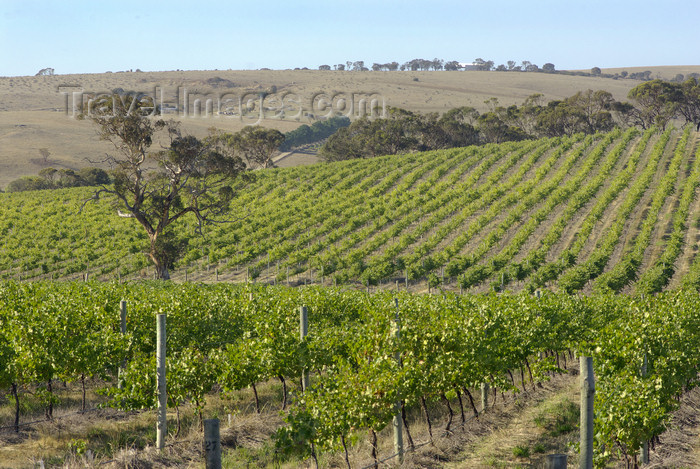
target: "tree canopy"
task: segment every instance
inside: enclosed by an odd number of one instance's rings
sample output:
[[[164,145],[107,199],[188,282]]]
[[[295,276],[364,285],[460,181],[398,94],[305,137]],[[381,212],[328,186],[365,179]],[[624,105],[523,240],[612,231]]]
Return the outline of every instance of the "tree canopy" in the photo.
[[[7,192],[20,192],[24,191],[54,189],[85,186],[97,186],[103,184],[109,184],[111,180],[107,172],[103,169],[91,167],[81,169],[77,171],[70,169],[58,169],[51,167],[47,167],[40,170],[38,176],[25,176],[10,182],[7,187]]]
[[[205,224],[227,222],[228,210],[234,195],[232,184],[234,178],[246,175],[246,165],[228,142],[215,133],[202,140],[182,133],[177,122],[151,119],[137,108],[129,110],[129,103],[117,103],[112,112],[94,115],[92,119],[98,127],[100,138],[112,142],[116,152],[103,161],[112,169],[113,185],[102,184],[91,200],[97,200],[102,193],[115,196],[118,214],[135,219],[147,233],[150,243],[147,254],[155,266],[156,278],[169,279],[169,271],[186,241],[173,228],[173,224],[188,213],[196,219],[199,234]],[[155,135],[163,132],[169,144],[156,151],[151,150]]]
[[[270,129],[259,126],[248,126],[239,132],[232,134],[222,134],[220,137],[225,139],[228,145],[232,148],[242,157],[243,157],[250,167],[259,167],[265,169],[274,166],[272,158],[285,138],[284,134],[275,129]]]
[[[682,103],[685,101],[684,88],[679,84],[656,79],[651,81],[645,82],[635,87],[629,92],[628,97],[639,105],[632,112],[633,123],[643,128],[647,128],[657,124],[663,128],[669,121],[677,115]],[[698,85],[694,79],[690,79],[687,86],[690,93],[692,96],[692,89]]]
[[[564,136],[581,132],[588,133],[611,130],[615,124],[613,113],[615,101],[609,92],[587,90],[565,99],[542,104],[542,95],[531,95],[521,106],[512,105],[507,107],[501,106],[496,98],[485,101],[490,110],[480,113],[470,107],[453,108],[442,115],[434,113],[424,115],[398,108],[389,108],[387,119],[370,120],[365,118],[354,121],[349,127],[341,128],[324,143],[319,154],[328,161],[428,150],[433,150],[478,144],[497,143],[549,136]]]
[[[327,161],[341,160],[432,149],[447,148],[472,144],[477,142],[477,133],[471,123],[475,111],[471,108],[456,108],[440,117],[437,113],[423,115],[399,108],[389,108],[387,118],[371,120],[365,117],[352,122],[349,126],[340,128],[337,132],[329,137],[320,150],[320,155]]]

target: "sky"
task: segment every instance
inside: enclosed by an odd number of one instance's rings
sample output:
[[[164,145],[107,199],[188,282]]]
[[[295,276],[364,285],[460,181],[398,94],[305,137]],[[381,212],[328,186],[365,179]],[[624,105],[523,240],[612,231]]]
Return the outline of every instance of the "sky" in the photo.
[[[288,0],[222,1],[200,0],[138,1],[0,0],[0,76],[32,75],[46,67],[54,68],[56,74],[87,73],[140,69],[144,71],[238,69],[316,67],[361,60],[367,65],[395,61],[402,63],[414,58],[454,60],[471,63],[476,57],[500,63],[529,61],[540,66],[552,62],[557,70],[668,65],[700,65],[700,43],[697,32],[700,21],[700,1],[696,0],[544,0],[540,1],[514,0],[432,0],[428,1],[394,0]]]

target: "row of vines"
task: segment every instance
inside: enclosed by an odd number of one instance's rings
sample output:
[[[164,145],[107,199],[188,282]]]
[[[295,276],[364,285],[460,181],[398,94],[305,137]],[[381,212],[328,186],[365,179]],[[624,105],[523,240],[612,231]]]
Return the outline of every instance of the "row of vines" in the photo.
[[[255,280],[272,284],[307,279],[313,283],[370,285],[427,279],[430,285],[475,291],[511,289],[532,291],[545,286],[567,292],[583,290],[656,292],[684,282],[675,278],[683,252],[693,248],[685,241],[697,215],[695,202],[698,182],[697,143],[691,128],[682,129],[615,130],[611,133],[489,145],[257,172],[254,183],[239,183],[229,217],[237,222],[209,227],[205,237],[195,235],[195,221],[186,219],[177,234],[188,242],[176,269],[176,278],[183,279],[185,270],[199,279],[215,280],[214,273],[225,275],[225,280]],[[118,218],[112,200],[105,199],[77,210],[91,195],[89,189],[76,188],[32,193],[0,194],[0,278],[8,280],[97,278],[118,279],[147,275],[146,238],[133,219]],[[668,206],[680,206],[668,219]],[[692,266],[683,266],[683,273],[695,271]]]
[[[166,313],[168,334],[168,398],[170,408],[190,403],[201,412],[214,389],[224,393],[252,387],[270,380],[297,381],[305,369],[311,371],[311,386],[302,394],[283,393],[286,423],[274,436],[282,457],[294,455],[304,457],[326,451],[343,451],[360,431],[375,433],[390,424],[399,402],[403,412],[436,403],[470,402],[475,413],[472,394],[483,382],[502,391],[522,392],[513,376],[520,375],[523,384],[547,379],[550,371],[561,369],[572,351],[593,357],[596,376],[596,456],[598,463],[635,454],[643,443],[663,431],[679,395],[696,384],[700,359],[700,298],[694,290],[639,297],[599,295],[590,298],[545,293],[541,298],[525,295],[460,295],[418,296],[405,293],[368,294],[316,287],[297,289],[267,286],[64,283],[4,283],[0,284],[0,388],[18,402],[30,389],[43,399],[48,410],[57,403],[50,384],[56,380],[82,382],[94,376],[104,380],[109,405],[122,409],[146,409],[155,407],[155,316]],[[299,306],[309,307],[309,336],[299,339]],[[126,333],[120,332],[120,300],[127,302]],[[646,359],[646,374],[640,371]]]

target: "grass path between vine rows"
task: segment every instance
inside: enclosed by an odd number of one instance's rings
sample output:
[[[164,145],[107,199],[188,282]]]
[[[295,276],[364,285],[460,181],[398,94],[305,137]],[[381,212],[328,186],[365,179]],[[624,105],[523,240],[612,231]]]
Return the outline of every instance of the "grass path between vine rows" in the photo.
[[[650,463],[647,468],[691,468],[700,467],[700,388],[695,388],[681,397],[679,407],[672,415],[666,431],[660,435],[657,444],[650,449]]]
[[[544,384],[542,389],[505,408],[500,408],[482,417],[482,431],[471,440],[467,439],[461,452],[451,457],[449,463],[433,466],[450,469],[475,468],[544,468],[545,454],[562,453],[568,454],[568,467],[578,467],[578,455],[574,447],[578,440],[579,409],[580,397],[578,377],[577,373],[559,376]],[[650,460],[648,468],[672,468],[679,469],[700,467],[700,388],[695,388],[680,398],[679,407],[672,415],[666,429],[650,448]],[[607,467],[624,467],[624,461],[611,461]]]
[[[517,468],[543,467],[546,454],[568,454],[569,465],[574,464],[578,461],[578,456],[571,445],[578,441],[579,398],[577,369],[570,374],[557,376],[542,384],[542,388],[534,392],[529,390],[527,395],[519,395],[513,403],[505,407],[496,408],[482,417],[479,429],[475,429],[471,438],[467,437],[464,445],[458,453],[443,467],[452,469],[463,468]]]

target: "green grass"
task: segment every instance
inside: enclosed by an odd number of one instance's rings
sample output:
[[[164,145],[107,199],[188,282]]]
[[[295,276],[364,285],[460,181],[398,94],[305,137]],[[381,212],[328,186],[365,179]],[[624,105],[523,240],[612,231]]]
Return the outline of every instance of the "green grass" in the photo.
[[[534,417],[533,421],[537,427],[542,428],[550,437],[556,437],[570,432],[576,429],[580,417],[579,408],[576,404],[567,400],[549,403]]]
[[[529,458],[530,456],[530,449],[528,446],[524,445],[517,445],[512,449],[513,456],[523,458]]]

